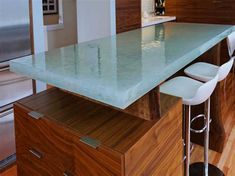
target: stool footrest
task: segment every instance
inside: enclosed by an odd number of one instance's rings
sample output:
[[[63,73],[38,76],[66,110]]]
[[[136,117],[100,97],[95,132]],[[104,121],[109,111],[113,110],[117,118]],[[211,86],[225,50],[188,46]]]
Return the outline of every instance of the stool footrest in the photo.
[[[194,133],[202,133],[206,130],[207,126],[206,124],[200,129],[193,129],[192,126],[190,130],[190,131]],[[199,114],[201,115],[198,115],[191,120],[191,127],[192,125],[196,120],[203,118],[205,122],[206,118],[207,117],[203,114]],[[211,120],[210,118],[210,122],[211,124]]]

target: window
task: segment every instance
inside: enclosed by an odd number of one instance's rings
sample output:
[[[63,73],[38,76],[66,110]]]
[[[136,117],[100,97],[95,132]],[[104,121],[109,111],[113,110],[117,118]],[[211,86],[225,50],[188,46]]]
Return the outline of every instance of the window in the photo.
[[[58,14],[58,0],[42,0],[43,2],[43,14],[45,15],[54,14]]]

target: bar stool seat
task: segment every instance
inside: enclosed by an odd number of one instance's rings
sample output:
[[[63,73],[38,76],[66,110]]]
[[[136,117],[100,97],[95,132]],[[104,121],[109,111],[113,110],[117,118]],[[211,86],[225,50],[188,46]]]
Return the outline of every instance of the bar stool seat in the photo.
[[[186,75],[190,76],[192,78],[196,79],[200,81],[206,82],[212,79],[217,74],[219,74],[219,78],[218,81],[221,81],[226,78],[232,68],[232,67],[234,63],[235,57],[233,57],[233,56],[235,49],[235,32],[234,32],[228,36],[227,39],[228,51],[230,60],[221,66],[219,66],[203,62],[200,62],[193,64],[185,69],[184,71]]]
[[[219,66],[203,62],[199,62],[191,65],[184,70],[185,74],[193,78],[201,81],[206,82],[214,78],[217,73],[219,73],[219,77],[218,81],[222,81],[227,76],[233,65],[234,59],[235,58],[231,58],[230,60],[221,66]]]
[[[195,94],[199,88],[203,85],[203,83],[187,77],[182,76],[171,79],[160,86],[160,92],[171,95],[179,97],[181,97],[183,101],[183,104],[188,105],[193,105],[190,100],[195,96]]]
[[[200,80],[204,82],[206,82],[210,80],[218,73],[219,68],[220,67],[212,64],[201,62],[197,62],[199,63],[196,63],[188,67],[184,70],[185,74],[198,80]]]

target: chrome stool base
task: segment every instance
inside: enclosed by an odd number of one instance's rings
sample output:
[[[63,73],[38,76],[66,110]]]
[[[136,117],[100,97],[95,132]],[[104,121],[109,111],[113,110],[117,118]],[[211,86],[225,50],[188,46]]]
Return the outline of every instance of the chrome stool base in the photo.
[[[190,176],[225,176],[223,172],[218,168],[215,166],[211,164],[208,164],[208,175],[205,175],[204,172],[204,163],[202,162],[197,162],[199,163],[194,163],[190,165]]]

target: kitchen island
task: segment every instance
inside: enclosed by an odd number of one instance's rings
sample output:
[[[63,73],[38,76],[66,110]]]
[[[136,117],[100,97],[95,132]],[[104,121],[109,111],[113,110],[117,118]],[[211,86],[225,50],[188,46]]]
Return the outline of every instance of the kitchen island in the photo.
[[[11,71],[16,72],[57,87],[56,89],[49,90],[25,99],[15,104],[16,138],[19,172],[23,174],[26,170],[35,173],[36,168],[43,168],[44,174],[55,172],[53,168],[66,174],[71,173],[78,175],[86,173],[81,168],[90,169],[89,175],[160,175],[164,174],[171,175],[182,175],[182,111],[180,99],[159,93],[160,84],[171,77],[206,52],[212,52],[211,62],[219,64],[219,43],[235,30],[233,26],[177,23],[165,23],[165,24],[143,28],[101,39],[70,46],[39,54],[14,60],[10,63]],[[32,170],[27,159],[28,154],[27,150],[38,158],[42,158],[44,151],[49,157],[45,157],[45,162],[53,164],[37,164]],[[223,124],[219,123],[222,114],[217,113],[213,118],[212,131],[223,128]],[[62,161],[55,165],[56,157],[59,161],[63,158],[70,158],[72,164],[68,166]],[[216,143],[220,142],[222,147],[224,138],[221,134],[213,134],[217,137]],[[219,108],[220,104],[219,99],[212,97],[212,104]],[[32,136],[36,136],[47,141],[45,145],[41,144]],[[36,150],[37,144],[42,147],[40,151]],[[26,145],[26,140],[32,141]],[[65,155],[57,158],[61,153]],[[111,157],[105,159],[106,154]],[[89,168],[90,163],[93,167]],[[53,144],[55,147],[53,152]]]

